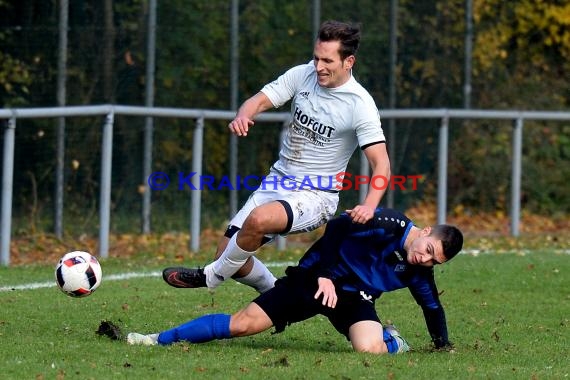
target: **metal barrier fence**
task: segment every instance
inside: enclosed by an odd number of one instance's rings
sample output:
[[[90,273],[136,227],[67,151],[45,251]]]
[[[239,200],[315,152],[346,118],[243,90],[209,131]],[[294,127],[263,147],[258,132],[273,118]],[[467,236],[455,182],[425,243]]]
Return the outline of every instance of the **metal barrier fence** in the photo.
[[[235,111],[222,111],[199,109],[183,109],[110,105],[46,108],[10,109],[0,110],[0,119],[7,120],[4,135],[2,170],[0,252],[0,265],[9,266],[10,260],[15,134],[18,119],[45,118],[63,118],[85,116],[104,116],[101,161],[101,182],[99,198],[99,255],[107,258],[109,246],[112,157],[114,115],[142,116],[149,118],[183,118],[196,120],[193,135],[193,144],[192,170],[200,177],[202,173],[202,156],[204,120],[231,120],[235,115]],[[560,121],[570,121],[570,112],[515,111],[465,110],[441,109],[403,109],[399,110],[382,110],[381,115],[382,119],[441,119],[439,130],[437,198],[437,223],[445,223],[447,211],[447,172],[449,119],[500,119],[513,121],[512,143],[510,228],[513,236],[519,236],[522,147],[522,131],[525,120]],[[195,251],[200,249],[201,216],[201,191],[193,191],[191,195],[190,228],[190,250]],[[256,119],[261,122],[281,122],[285,125],[289,118],[289,113],[263,113]],[[369,175],[369,168],[366,160],[361,155],[360,174]],[[359,196],[362,201],[367,191],[366,186],[361,186]],[[278,247],[284,248],[284,240],[278,240]],[[150,197],[144,196],[143,203],[150,203]],[[143,212],[143,218],[150,218],[150,212]],[[152,148],[152,144],[145,144],[145,150]],[[232,178],[236,178],[236,173],[230,173]],[[148,204],[142,208],[149,209]]]

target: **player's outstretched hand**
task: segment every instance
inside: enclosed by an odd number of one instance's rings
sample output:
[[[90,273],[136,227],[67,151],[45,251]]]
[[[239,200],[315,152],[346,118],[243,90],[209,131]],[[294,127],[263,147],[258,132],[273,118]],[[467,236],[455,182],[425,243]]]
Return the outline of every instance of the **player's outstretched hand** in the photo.
[[[237,116],[235,119],[230,122],[228,126],[231,132],[238,136],[247,136],[250,127],[254,125],[254,121],[249,118]]]
[[[338,299],[335,291],[335,287],[333,283],[330,279],[322,277],[318,277],[318,284],[319,286],[317,291],[315,294],[314,298],[317,299],[322,295],[323,297],[322,301],[322,305],[327,306],[331,308],[335,308]]]
[[[375,210],[374,208],[364,205],[358,205],[351,209],[345,211],[351,218],[354,223],[364,224],[373,218]]]

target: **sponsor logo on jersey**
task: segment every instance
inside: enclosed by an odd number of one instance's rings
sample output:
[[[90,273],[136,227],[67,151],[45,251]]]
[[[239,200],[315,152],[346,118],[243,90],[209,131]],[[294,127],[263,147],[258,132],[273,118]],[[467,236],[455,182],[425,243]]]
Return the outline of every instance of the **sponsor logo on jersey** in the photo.
[[[312,117],[306,114],[296,106],[294,114],[294,121],[297,126],[303,127],[316,134],[315,139],[320,140],[330,141],[333,135],[335,128],[331,126],[327,125]]]
[[[317,146],[324,146],[324,142],[319,140],[319,136],[312,131],[308,130],[293,123],[291,126],[292,130],[299,135],[306,137],[311,143]]]
[[[404,264],[397,264],[395,267],[394,271],[397,272],[402,272],[406,271],[407,266]]]

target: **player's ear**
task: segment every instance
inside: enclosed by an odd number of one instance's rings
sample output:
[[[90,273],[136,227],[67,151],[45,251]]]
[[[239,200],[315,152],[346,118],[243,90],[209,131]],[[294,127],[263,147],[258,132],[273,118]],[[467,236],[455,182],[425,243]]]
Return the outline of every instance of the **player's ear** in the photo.
[[[351,55],[344,59],[343,64],[343,68],[347,70],[353,69],[352,68],[355,62],[355,56],[353,55]]]
[[[427,226],[423,228],[421,232],[422,232],[422,236],[429,236],[431,234],[432,230],[431,226]]]

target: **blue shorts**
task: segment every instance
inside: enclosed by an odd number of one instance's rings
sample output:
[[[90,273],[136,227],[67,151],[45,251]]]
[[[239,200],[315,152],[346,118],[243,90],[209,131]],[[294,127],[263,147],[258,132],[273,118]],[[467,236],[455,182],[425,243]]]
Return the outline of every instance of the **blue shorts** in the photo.
[[[322,305],[322,297],[314,300],[314,296],[318,288],[317,277],[311,274],[308,270],[298,267],[288,267],[286,271],[287,276],[277,280],[273,288],[257,297],[253,302],[260,306],[270,318],[277,332],[282,332],[288,325],[308,319],[318,314],[326,316],[338,332],[344,335],[348,338],[349,327],[358,322],[367,320],[381,323],[375,309],[374,300],[368,299],[358,292],[346,291],[335,285],[338,300],[335,309]]]

